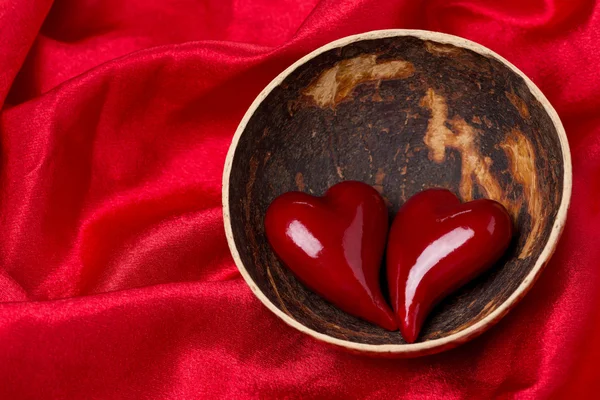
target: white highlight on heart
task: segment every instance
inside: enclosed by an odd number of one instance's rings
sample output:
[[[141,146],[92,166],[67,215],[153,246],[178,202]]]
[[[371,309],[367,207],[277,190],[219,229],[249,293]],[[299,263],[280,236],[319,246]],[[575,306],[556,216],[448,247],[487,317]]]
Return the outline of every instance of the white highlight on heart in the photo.
[[[322,250],[323,246],[320,241],[309,232],[305,226],[299,220],[293,220],[288,226],[286,230],[286,235],[299,247],[308,255],[312,258],[316,258]]]
[[[409,309],[411,305],[417,288],[423,278],[431,268],[435,266],[438,262],[448,256],[474,236],[474,232],[471,228],[458,227],[439,238],[428,245],[418,258],[415,264],[410,270],[405,291],[405,303],[406,315],[409,316]]]

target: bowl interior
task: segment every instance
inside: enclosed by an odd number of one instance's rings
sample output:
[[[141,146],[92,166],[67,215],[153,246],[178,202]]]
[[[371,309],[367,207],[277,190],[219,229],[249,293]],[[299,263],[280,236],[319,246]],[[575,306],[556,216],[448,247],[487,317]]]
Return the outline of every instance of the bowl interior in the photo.
[[[427,341],[456,333],[481,320],[509,298],[530,272],[548,241],[562,199],[563,169],[561,144],[553,121],[521,77],[498,60],[467,49],[409,36],[398,36],[356,42],[319,54],[294,70],[264,98],[246,124],[234,153],[229,180],[229,207],[231,228],[240,259],[254,283],[276,307],[310,329],[339,339],[368,344],[404,344],[399,332],[389,332],[345,313],[305,288],[276,258],[269,246],[264,233],[263,218],[270,201],[284,192],[295,190],[321,195],[332,185],[343,180],[359,180],[373,185],[386,199],[391,219],[404,201],[417,192],[430,187],[447,187],[465,201],[483,197],[495,199],[505,205],[514,218],[518,233],[507,255],[489,271],[444,300],[428,318],[418,341]]]

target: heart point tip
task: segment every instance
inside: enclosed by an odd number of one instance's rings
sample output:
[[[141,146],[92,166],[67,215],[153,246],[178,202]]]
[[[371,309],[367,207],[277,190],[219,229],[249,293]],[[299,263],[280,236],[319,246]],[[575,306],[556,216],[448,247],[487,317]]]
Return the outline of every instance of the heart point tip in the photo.
[[[411,344],[415,342],[417,339],[419,334],[420,328],[415,325],[401,324],[400,325],[400,331],[403,337],[407,344]]]
[[[377,324],[378,325],[384,329],[388,330],[389,331],[396,331],[399,329],[399,325],[394,315],[390,312],[386,310],[382,315]]]

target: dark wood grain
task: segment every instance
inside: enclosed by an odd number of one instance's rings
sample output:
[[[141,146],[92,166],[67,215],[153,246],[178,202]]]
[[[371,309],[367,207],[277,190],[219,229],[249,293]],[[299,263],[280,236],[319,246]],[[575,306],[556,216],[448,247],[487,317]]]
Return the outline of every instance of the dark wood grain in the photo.
[[[234,154],[229,190],[230,211],[233,234],[242,262],[262,292],[280,309],[307,327],[334,337],[367,344],[400,344],[404,341],[398,332],[389,332],[344,313],[307,289],[276,259],[265,238],[263,220],[266,208],[275,197],[287,191],[299,190],[318,195],[337,182],[349,179],[367,182],[380,191],[388,203],[391,219],[407,198],[425,188],[444,187],[452,190],[464,200],[487,197],[500,201],[511,211],[519,232],[505,258],[488,272],[446,299],[435,309],[422,330],[420,341],[443,337],[469,326],[486,316],[508,298],[523,281],[547,242],[561,200],[563,167],[560,143],[551,119],[520,77],[501,63],[465,49],[423,41],[412,36],[362,41],[323,53],[297,69],[262,102],[247,125]]]

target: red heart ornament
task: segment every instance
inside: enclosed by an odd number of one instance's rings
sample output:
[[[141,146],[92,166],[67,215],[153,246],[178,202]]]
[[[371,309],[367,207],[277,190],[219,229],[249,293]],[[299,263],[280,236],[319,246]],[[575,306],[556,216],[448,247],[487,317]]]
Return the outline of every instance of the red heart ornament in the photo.
[[[266,235],[274,251],[287,267],[310,289],[348,313],[376,324],[388,330],[396,330],[398,327],[391,309],[385,301],[379,286],[379,276],[386,240],[388,224],[387,208],[380,194],[369,185],[354,181],[345,181],[331,187],[322,198],[299,192],[288,192],[276,198],[268,208],[265,219]]]
[[[401,208],[394,219],[388,240],[387,261],[387,272],[391,301],[398,320],[401,332],[406,342],[413,343],[418,336],[424,320],[434,306],[446,296],[490,267],[499,259],[506,250],[511,240],[513,229],[510,216],[504,207],[496,201],[484,199],[463,203],[450,191],[443,189],[430,189],[419,193],[409,199]]]

